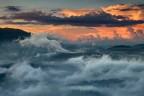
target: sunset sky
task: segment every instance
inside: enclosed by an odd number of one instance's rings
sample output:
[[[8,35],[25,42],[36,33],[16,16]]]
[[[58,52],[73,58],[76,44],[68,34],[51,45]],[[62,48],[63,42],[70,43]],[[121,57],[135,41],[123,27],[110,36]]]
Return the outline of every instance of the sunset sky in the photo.
[[[56,36],[58,36],[64,39],[73,40],[73,41],[78,40],[82,38],[92,38],[90,37],[102,39],[103,38],[107,38],[111,39],[116,38],[143,38],[144,36],[144,1],[142,0],[0,0],[1,1],[0,6],[0,27],[3,28],[8,27],[12,28],[16,28],[24,30],[28,32],[37,33],[46,32]]]

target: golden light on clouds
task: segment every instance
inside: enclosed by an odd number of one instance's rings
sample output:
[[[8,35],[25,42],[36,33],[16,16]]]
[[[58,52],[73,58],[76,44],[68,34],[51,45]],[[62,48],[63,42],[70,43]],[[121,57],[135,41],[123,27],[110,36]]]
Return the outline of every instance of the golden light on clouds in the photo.
[[[43,33],[43,32],[51,34],[57,36],[61,37],[61,38],[74,41],[78,39],[83,36],[89,36],[91,35],[95,37],[100,36],[101,38],[105,38],[106,37],[111,39],[114,38],[114,32],[115,32],[121,36],[121,37],[126,38],[130,38],[130,34],[127,32],[126,31],[127,28],[125,27],[91,27],[93,28],[81,27],[65,26],[59,26],[47,25],[43,26],[39,25],[31,26],[33,25],[12,25],[8,24],[10,25],[2,25],[1,28],[3,28],[7,27],[7,26],[11,28],[15,28],[24,30],[28,32],[33,32],[31,33],[36,34]],[[136,30],[140,28],[137,26],[132,27]],[[141,26],[143,26],[142,24]]]
[[[87,14],[91,12],[99,13],[98,12],[96,9],[79,9],[75,10],[69,9],[65,9],[63,10],[62,10],[58,13],[68,17],[73,16],[82,16]]]
[[[115,16],[121,15],[133,20],[143,20],[144,18],[144,10],[140,7],[138,5],[136,6],[137,5],[127,4],[120,4],[122,5],[119,4],[117,5],[106,7],[102,7],[102,10],[113,15],[117,15]]]
[[[99,36],[102,38],[115,38],[116,34],[117,35],[123,38],[130,38],[131,36],[130,32],[127,32],[127,27],[129,26],[117,27],[108,27],[104,26],[94,27],[75,26],[69,25],[61,25],[57,26],[48,24],[9,24],[4,24],[4,20],[1,20],[0,19],[1,23],[0,27],[3,28],[7,27],[20,29],[24,30],[28,32],[32,32],[34,34],[44,32],[58,36],[62,37],[64,39],[73,40],[73,41],[77,40],[83,36],[92,36],[96,37]],[[62,14],[67,17],[74,16],[83,16],[92,12],[92,13],[99,14],[100,11],[103,11],[112,15],[119,16],[123,16],[130,20],[144,20],[144,10],[141,6],[129,4],[120,4],[116,5],[107,7],[102,7],[101,10],[91,9],[65,9],[58,11],[58,14]],[[139,30],[139,29],[144,31],[144,24],[138,24],[140,25],[136,25],[130,26],[135,30]],[[18,23],[22,22],[25,23],[29,22],[22,19],[15,19],[11,21],[14,23]],[[32,23],[36,23],[36,21],[29,21]],[[40,17],[42,14],[41,12],[41,14]]]

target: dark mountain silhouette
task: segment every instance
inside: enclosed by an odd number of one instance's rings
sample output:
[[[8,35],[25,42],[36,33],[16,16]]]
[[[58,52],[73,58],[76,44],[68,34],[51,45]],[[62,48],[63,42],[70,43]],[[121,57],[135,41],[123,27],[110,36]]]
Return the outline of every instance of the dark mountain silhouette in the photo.
[[[26,37],[30,37],[31,35],[31,33],[23,31],[24,30],[10,28],[0,28],[0,42],[10,42],[17,39],[25,39]]]
[[[136,44],[138,45],[129,46],[123,45],[119,45],[111,47],[106,50],[110,51],[130,51],[128,52],[132,51],[131,52],[144,51],[144,44]]]
[[[132,46],[135,48],[144,48],[144,44],[138,44],[136,45]]]
[[[116,59],[125,58],[129,59],[134,58],[140,59],[139,58],[144,56],[144,44],[136,44],[138,45],[133,45],[129,46],[125,45],[119,45],[113,46],[109,48],[108,48],[102,52],[104,53],[102,54],[108,54],[111,58]]]
[[[131,46],[121,45],[118,45],[108,48],[108,50],[113,51],[128,51],[132,50],[132,47]]]

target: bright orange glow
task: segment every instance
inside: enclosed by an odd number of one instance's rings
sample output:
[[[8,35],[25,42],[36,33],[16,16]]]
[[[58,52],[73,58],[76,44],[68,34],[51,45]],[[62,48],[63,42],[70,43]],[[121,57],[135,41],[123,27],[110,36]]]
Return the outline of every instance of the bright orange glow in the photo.
[[[1,23],[0,27],[3,28],[7,27],[20,29],[24,30],[28,32],[32,32],[33,34],[42,33],[40,32],[45,32],[51,34],[55,36],[59,36],[64,39],[72,40],[73,41],[77,40],[82,37],[85,36],[91,36],[96,37],[100,36],[101,38],[105,38],[105,37],[110,39],[115,38],[116,35],[120,36],[122,38],[131,38],[132,33],[125,31],[127,30],[127,26],[125,27],[83,27],[77,26],[63,25],[59,26],[49,25],[43,25],[25,24],[18,24],[20,25],[12,24],[4,24],[4,20],[0,20],[1,22]],[[118,5],[111,6],[103,8],[101,9],[105,12],[114,15],[119,15],[127,17],[127,19],[138,20],[144,20],[144,10],[142,9],[138,6],[130,4],[123,4],[123,5],[118,4]],[[82,9],[76,10],[64,9],[59,12],[59,14],[63,14],[63,15],[68,17],[73,16],[81,16],[87,14],[91,12],[96,13],[100,12],[99,11],[95,9]],[[139,29],[143,31],[144,31],[144,24],[141,24],[137,25],[131,26],[135,31],[136,33]],[[24,22],[24,20],[13,20],[13,22]]]
[[[113,15],[117,15],[115,16],[120,15],[121,15],[126,17],[130,19],[137,20],[144,20],[144,10],[139,7],[135,5],[130,4],[126,4],[122,5],[118,4],[118,5],[111,6],[103,8],[101,9],[104,11]]]
[[[13,25],[7,24],[9,25],[1,25],[1,28],[9,27],[12,28],[16,28],[24,30],[28,32],[32,32],[34,34],[41,33],[45,32],[51,34],[55,36],[60,36],[61,38],[70,40],[74,41],[78,39],[83,36],[90,36],[90,35],[94,37],[97,37],[98,34],[101,38],[105,38],[106,37],[111,39],[114,38],[114,32],[116,32],[118,34],[123,38],[130,38],[130,33],[126,32],[127,28],[128,27],[91,27],[93,28],[82,27],[66,26],[59,26],[47,25],[43,26],[39,25],[32,26],[34,25]],[[143,31],[144,26],[142,23],[141,25],[133,26],[134,30],[142,29]]]
[[[97,13],[98,11],[95,9],[86,9],[74,10],[66,9],[59,12],[59,13],[64,15],[65,16],[69,17],[72,16],[81,16],[87,14],[91,12],[93,12]]]

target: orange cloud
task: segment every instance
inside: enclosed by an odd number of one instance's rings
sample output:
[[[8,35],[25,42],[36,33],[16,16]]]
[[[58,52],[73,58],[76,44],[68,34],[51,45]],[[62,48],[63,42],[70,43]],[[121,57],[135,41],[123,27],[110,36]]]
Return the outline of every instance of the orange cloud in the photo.
[[[69,9],[66,9],[62,10],[58,13],[68,17],[73,16],[82,16],[87,14],[91,12],[97,13],[98,11],[95,9],[79,9],[75,10]]]
[[[59,36],[62,38],[74,41],[79,39],[80,38],[84,36],[90,36],[104,38],[109,38],[111,39],[116,37],[127,38],[132,38],[132,33],[128,31],[127,26],[125,27],[103,27],[105,26],[97,27],[86,27],[78,26],[62,25],[58,26],[50,25],[43,25],[25,24],[4,24],[4,20],[2,25],[2,22],[0,26],[0,27],[4,28],[5,27],[16,28],[24,30],[28,32],[31,32],[35,34],[37,33],[46,32],[53,35],[58,36]],[[139,5],[125,4],[121,5],[120,4],[116,5],[103,8],[101,9],[105,12],[114,15],[119,16],[119,15],[127,17],[128,19],[139,20],[144,20],[144,8],[142,8],[142,6],[144,7],[144,5]],[[80,9],[74,10],[67,9],[59,11],[59,14],[63,14],[63,15],[68,17],[73,16],[81,16],[92,12],[98,14],[99,12],[98,10],[94,9]],[[144,31],[144,24],[140,24],[138,25],[130,26],[134,29],[131,29],[135,32],[139,32],[139,33]],[[21,22],[21,20],[15,20],[12,22]],[[137,31],[137,30],[141,30],[142,31]],[[138,33],[137,35],[139,35]]]
[[[133,20],[144,20],[144,7],[143,9],[144,5],[140,4],[142,5],[125,4],[120,4],[116,5],[107,7],[102,7],[102,10],[105,12],[109,13],[113,15],[117,15],[115,16],[121,15]]]
[[[61,26],[45,25],[46,26],[40,25],[13,25],[9,24],[7,25],[0,25],[2,29],[3,28],[8,27],[12,28],[16,28],[24,30],[28,32],[32,32],[34,34],[41,33],[45,32],[55,36],[61,37],[61,38],[74,41],[84,36],[91,36],[95,37],[100,36],[102,38],[108,38],[110,39],[115,38],[116,35],[118,35],[122,37],[123,38],[131,38],[131,33],[127,31],[127,27],[88,27],[90,28],[86,27],[82,27],[66,26]],[[135,32],[139,32],[136,30],[140,30],[144,31],[144,25],[142,24],[140,25],[134,26],[132,27]]]
[[[120,16],[119,15],[127,17],[128,19],[137,20],[144,20],[144,4],[135,5],[133,4],[117,4],[117,5],[105,7],[101,7],[101,9],[105,12],[116,16]],[[91,12],[96,13],[100,13],[98,12],[102,10],[91,9],[65,9],[60,11],[59,10],[59,14],[63,14],[63,15],[68,17],[73,16],[82,16],[87,14]]]

